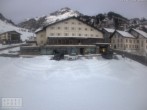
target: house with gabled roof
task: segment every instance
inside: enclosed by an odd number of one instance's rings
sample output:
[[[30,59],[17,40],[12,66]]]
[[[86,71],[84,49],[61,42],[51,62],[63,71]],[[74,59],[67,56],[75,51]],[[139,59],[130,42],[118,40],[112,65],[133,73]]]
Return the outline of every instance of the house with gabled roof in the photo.
[[[135,36],[134,36],[131,34],[129,32],[116,30],[111,36],[111,48],[113,49],[117,49],[123,51],[133,52],[137,50],[138,48],[137,42]]]
[[[0,43],[5,44],[18,43],[22,42],[21,41],[21,34],[18,32],[14,30],[15,31],[11,30],[13,31],[8,31],[0,33]]]
[[[103,28],[102,30],[104,37],[104,42],[106,43],[110,43],[111,39],[110,40],[110,36],[114,33],[115,29],[107,28]]]

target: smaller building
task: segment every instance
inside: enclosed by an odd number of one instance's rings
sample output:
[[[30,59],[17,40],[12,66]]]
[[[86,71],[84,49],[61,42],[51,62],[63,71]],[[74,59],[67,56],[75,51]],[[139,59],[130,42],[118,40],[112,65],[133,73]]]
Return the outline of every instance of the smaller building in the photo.
[[[104,42],[106,43],[110,43],[111,42],[110,37],[110,36],[114,33],[115,29],[107,28],[103,28],[102,30],[104,38]]]
[[[36,37],[32,36],[31,37],[30,36],[28,40],[26,40],[26,44],[30,46],[36,46],[37,44]]]
[[[0,43],[5,44],[19,43],[21,42],[21,34],[15,31],[6,31],[8,32],[4,32],[0,34]]]
[[[111,48],[114,49],[118,49],[118,50],[131,52],[133,52],[131,53],[136,52],[137,49],[139,49],[137,41],[135,37],[129,33],[124,31],[120,31],[116,30],[111,36],[110,39],[111,37]]]

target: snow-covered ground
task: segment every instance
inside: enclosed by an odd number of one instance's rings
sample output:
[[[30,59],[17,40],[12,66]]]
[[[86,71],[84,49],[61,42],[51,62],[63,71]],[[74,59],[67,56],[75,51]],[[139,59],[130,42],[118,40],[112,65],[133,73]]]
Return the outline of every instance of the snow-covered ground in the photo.
[[[19,110],[147,110],[147,67],[143,65],[129,59],[122,59],[119,55],[119,60],[105,60],[100,57],[91,59],[84,59],[73,61],[58,61],[48,60],[51,59],[47,56],[39,56],[32,58],[8,58],[0,57],[0,97],[17,97],[23,99],[23,107]]]
[[[15,46],[19,46],[25,43],[17,43],[19,44],[14,44],[4,45],[0,44],[0,49],[11,47]]]
[[[16,48],[12,48],[0,51],[0,54],[18,54],[18,51],[20,51],[20,47],[14,47]]]

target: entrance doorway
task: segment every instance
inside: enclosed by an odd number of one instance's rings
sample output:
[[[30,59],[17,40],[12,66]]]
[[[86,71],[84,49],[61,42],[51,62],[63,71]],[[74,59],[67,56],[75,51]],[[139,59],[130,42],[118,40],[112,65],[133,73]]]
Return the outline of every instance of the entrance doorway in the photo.
[[[80,48],[80,54],[83,55],[84,55],[84,48]]]

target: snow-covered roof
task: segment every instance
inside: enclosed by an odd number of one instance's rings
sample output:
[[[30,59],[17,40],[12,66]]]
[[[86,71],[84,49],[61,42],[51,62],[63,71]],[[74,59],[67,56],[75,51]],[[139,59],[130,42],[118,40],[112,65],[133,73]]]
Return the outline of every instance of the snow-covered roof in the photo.
[[[129,33],[125,31],[120,31],[116,30],[116,32],[117,32],[123,36],[124,37],[136,38],[134,36]]]
[[[146,38],[147,38],[147,33],[143,31],[135,29],[132,29],[135,31],[140,34]]]
[[[36,33],[44,29],[42,28],[44,27],[42,27],[38,28],[35,32]]]
[[[39,28],[34,32],[37,33],[43,30],[47,27],[54,24],[62,21],[65,20],[72,18],[76,18],[72,16],[70,17],[66,17],[59,20],[60,19],[54,20],[50,20],[50,22],[46,23],[48,24],[44,26]],[[50,17],[51,19],[51,16]]]
[[[97,30],[101,32],[100,30],[93,26],[88,24],[85,22],[81,20],[74,16],[75,17],[71,16],[73,17],[70,17],[56,21],[44,26],[45,27],[42,27],[36,30],[35,33],[39,33],[38,32],[43,30],[47,28],[47,27],[55,24],[61,22],[71,19],[74,19],[79,20],[79,21],[84,23],[85,24],[86,24],[91,27],[96,29]]]
[[[21,33],[15,30],[7,31],[6,29],[5,31],[1,31],[0,34],[2,34],[10,32],[15,32],[19,34],[21,34]]]
[[[115,29],[107,28],[105,28],[103,29],[110,33],[112,33],[116,30]]]

